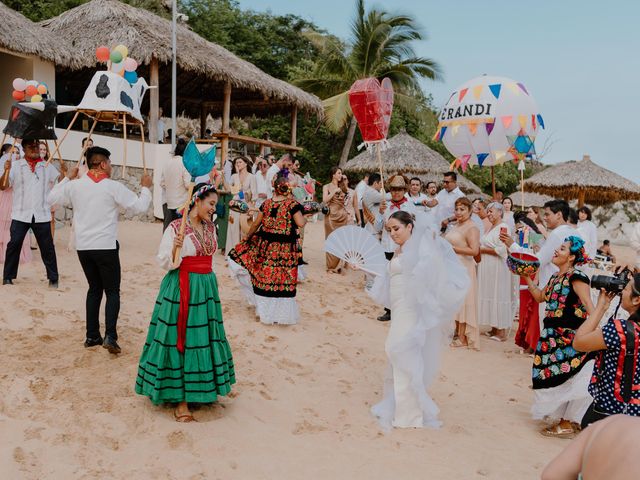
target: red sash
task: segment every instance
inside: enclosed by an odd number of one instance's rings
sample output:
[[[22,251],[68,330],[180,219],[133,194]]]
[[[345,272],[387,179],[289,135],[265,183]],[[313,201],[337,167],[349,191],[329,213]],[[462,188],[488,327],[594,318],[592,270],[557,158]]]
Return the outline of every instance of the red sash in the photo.
[[[187,256],[182,259],[179,269],[179,279],[180,299],[179,312],[177,326],[177,348],[180,353],[184,353],[186,334],[186,328],[189,310],[190,292],[189,273],[206,274],[212,273],[212,256]]]

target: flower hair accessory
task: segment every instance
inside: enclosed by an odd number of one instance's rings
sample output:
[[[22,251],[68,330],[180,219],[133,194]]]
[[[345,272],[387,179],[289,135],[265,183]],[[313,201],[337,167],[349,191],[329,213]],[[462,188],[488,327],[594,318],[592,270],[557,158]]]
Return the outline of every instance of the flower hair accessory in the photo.
[[[210,192],[217,192],[216,187],[210,184],[206,184],[198,189],[193,193],[188,205],[187,210],[189,212],[194,205],[197,199],[202,198],[206,194]],[[182,207],[179,212],[181,215],[184,214],[184,210]]]
[[[570,253],[575,256],[575,265],[581,265],[589,262],[590,260],[587,255],[584,246],[585,242],[582,238],[575,236],[568,236],[564,241],[570,243]]]

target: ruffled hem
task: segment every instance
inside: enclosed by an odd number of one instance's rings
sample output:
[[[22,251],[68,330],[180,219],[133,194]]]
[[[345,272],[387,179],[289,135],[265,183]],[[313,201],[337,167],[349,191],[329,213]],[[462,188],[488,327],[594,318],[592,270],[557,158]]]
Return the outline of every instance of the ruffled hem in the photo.
[[[259,317],[261,322],[265,324],[272,324],[289,325],[296,324],[300,317],[298,305],[295,298],[283,298],[263,297],[255,294],[255,299],[256,313]]]

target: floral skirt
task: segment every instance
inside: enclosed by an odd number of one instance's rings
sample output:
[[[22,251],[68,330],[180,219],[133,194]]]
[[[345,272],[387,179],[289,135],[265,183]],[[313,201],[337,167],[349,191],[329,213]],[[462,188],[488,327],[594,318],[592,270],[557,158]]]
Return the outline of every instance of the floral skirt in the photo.
[[[190,292],[189,312],[187,322],[185,348],[184,354],[177,351],[177,324],[180,297],[179,282],[179,271],[176,269],[169,272],[163,279],[152,316],[146,341],[140,359],[135,388],[136,393],[148,396],[154,404],[186,402],[201,403],[211,403],[217,400],[218,395],[227,395],[235,381],[235,373],[231,350],[226,337],[215,274],[189,274]]]
[[[546,327],[541,330],[539,339],[536,347],[532,371],[532,381],[534,389],[540,389],[554,387],[562,384],[579,372],[590,357],[587,353],[578,352],[573,348],[572,343],[575,333],[575,329],[559,327]]]

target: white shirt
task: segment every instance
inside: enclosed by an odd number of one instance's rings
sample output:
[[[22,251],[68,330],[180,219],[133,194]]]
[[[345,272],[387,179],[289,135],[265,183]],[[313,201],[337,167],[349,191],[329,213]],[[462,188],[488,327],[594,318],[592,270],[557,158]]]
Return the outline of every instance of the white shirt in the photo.
[[[158,142],[164,142],[165,136],[165,122],[160,118],[158,118],[157,127]]]
[[[429,196],[421,192],[416,196],[412,196],[409,191],[404,195],[409,201],[415,205],[417,211],[422,212],[428,212],[428,207],[422,205],[422,201],[429,200]]]
[[[259,198],[259,195],[262,194],[267,195],[268,199],[271,195],[271,185],[267,181],[267,177],[260,172],[258,172],[255,176],[256,192],[256,196],[255,200],[258,207],[264,202],[265,198]]]
[[[176,209],[183,206],[187,199],[191,179],[191,175],[184,166],[181,156],[173,156],[171,160],[166,163],[161,174],[161,185],[165,191],[165,201],[169,209]]]
[[[362,209],[362,203],[363,195],[368,185],[367,184],[364,180],[362,180],[356,185],[355,190],[357,197],[357,201],[358,209]]]
[[[471,219],[477,227],[479,230],[481,238],[485,233],[485,230],[484,223],[480,217],[475,213],[472,213],[471,218]]]
[[[597,228],[593,222],[588,220],[582,221],[584,222],[578,221],[578,230],[579,234],[585,241],[585,249],[587,254],[589,258],[594,259],[597,252],[598,242],[597,232]]]
[[[266,176],[266,181],[269,188],[268,198],[271,198],[273,195],[273,181],[277,174],[280,170],[280,167],[275,163],[271,165],[267,171]]]
[[[47,222],[51,221],[51,203],[47,200],[47,196],[56,183],[59,173],[54,165],[41,161],[36,164],[35,172],[32,172],[26,160],[21,159],[13,162],[9,175],[9,183],[13,190],[12,220],[29,223],[33,220],[37,223]]]
[[[387,208],[382,216],[377,209],[375,210],[376,220],[374,226],[375,232],[382,232],[381,244],[385,252],[389,253],[394,252],[398,246],[391,238],[385,227],[386,222],[392,214],[398,211],[405,211],[412,214],[416,214],[417,210],[415,205],[409,201],[404,202],[398,209],[391,201],[387,201]]]
[[[223,169],[224,181],[228,184],[232,183],[231,182],[232,175],[233,169],[233,162],[229,159],[227,159],[223,165]]]
[[[463,192],[457,187],[450,192],[445,189],[440,190],[436,196],[439,205],[436,208],[436,217],[439,224],[445,219],[453,216],[455,208],[455,202],[457,199],[465,196]]]
[[[130,216],[146,212],[152,200],[151,191],[143,186],[139,196],[117,181],[106,179],[96,183],[86,175],[79,179],[71,181],[67,178],[55,186],[49,195],[49,202],[56,205],[71,205],[73,209],[73,220],[77,250],[109,250],[116,249],[118,213],[120,208],[124,209],[126,214]]]

